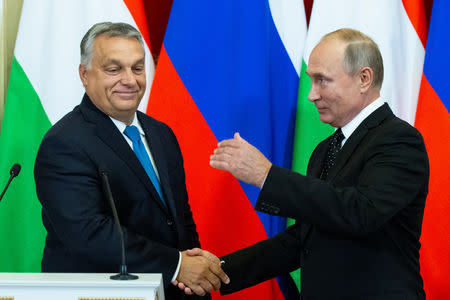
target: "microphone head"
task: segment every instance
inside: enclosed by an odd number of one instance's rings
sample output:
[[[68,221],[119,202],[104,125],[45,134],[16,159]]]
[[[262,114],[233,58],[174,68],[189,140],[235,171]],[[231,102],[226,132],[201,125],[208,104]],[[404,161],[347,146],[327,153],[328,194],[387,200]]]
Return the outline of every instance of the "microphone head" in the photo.
[[[100,175],[104,176],[102,175],[104,175],[108,176],[108,172],[109,173],[107,168],[104,165],[100,165],[98,168]]]
[[[15,177],[19,175],[21,169],[21,165],[17,163],[15,164],[11,167],[10,174],[11,176]]]

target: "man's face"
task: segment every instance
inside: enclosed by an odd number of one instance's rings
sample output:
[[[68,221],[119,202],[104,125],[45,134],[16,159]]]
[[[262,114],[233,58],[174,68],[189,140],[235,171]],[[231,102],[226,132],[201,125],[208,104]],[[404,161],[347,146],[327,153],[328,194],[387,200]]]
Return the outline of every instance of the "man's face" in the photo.
[[[306,72],[311,77],[311,88],[308,99],[313,102],[319,114],[320,120],[335,127],[341,127],[345,125],[355,117],[362,109],[364,105],[361,95],[360,82],[360,78],[358,74],[354,76],[349,76],[345,71],[342,65],[346,43],[333,39],[320,42],[313,50],[310,56]]]
[[[116,119],[128,124],[132,122],[134,115],[145,92],[146,84],[145,64],[144,53],[140,44],[136,39],[130,38],[99,36],[94,40],[93,47],[93,53],[90,70],[80,64],[79,70],[80,76],[87,94],[95,105],[106,114]]]

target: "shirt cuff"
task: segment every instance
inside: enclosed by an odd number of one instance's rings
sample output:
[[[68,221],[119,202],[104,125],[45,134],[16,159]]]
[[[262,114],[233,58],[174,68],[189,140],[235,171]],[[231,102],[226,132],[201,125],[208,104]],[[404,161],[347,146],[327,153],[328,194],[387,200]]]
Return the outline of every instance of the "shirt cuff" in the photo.
[[[174,282],[176,279],[178,275],[181,265],[182,257],[181,252],[179,252],[179,258],[177,267],[173,276],[171,282]]]
[[[260,185],[260,189],[262,189],[268,176],[269,172],[268,172],[265,177],[263,181],[262,182],[261,187]]]

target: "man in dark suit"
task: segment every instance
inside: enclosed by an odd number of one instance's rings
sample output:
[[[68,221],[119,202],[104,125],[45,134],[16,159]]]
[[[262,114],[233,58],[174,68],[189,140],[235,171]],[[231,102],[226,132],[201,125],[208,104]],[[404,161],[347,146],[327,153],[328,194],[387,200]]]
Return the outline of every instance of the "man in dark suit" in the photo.
[[[311,53],[307,70],[311,80],[309,99],[317,108],[321,121],[336,127],[336,132],[317,146],[310,159],[306,176],[272,165],[258,150],[236,134],[234,139],[221,141],[211,158],[211,166],[231,172],[238,179],[262,188],[255,209],[262,212],[296,219],[297,223],[275,237],[222,257],[224,270],[230,278],[230,284],[221,288],[222,293],[231,293],[297,268],[302,267],[301,299],[425,299],[419,263],[420,234],[426,196],[428,191],[429,166],[426,150],[420,133],[410,125],[396,117],[380,97],[380,91],[383,78],[383,67],[381,55],[376,44],[361,32],[349,29],[342,29],[325,36]],[[218,259],[206,251],[195,249],[188,254],[205,256],[218,263]]]
[[[86,92],[80,105],[54,125],[45,136],[39,149],[35,165],[35,177],[37,194],[42,206],[43,223],[47,230],[47,235],[42,263],[42,272],[117,272],[121,263],[121,249],[118,233],[102,180],[101,172],[107,173],[124,235],[129,272],[149,272],[162,273],[165,286],[166,299],[182,299],[186,296],[170,284],[174,280],[188,281],[199,295],[220,287],[220,280],[226,281],[226,276],[219,266],[204,258],[200,260],[186,255],[183,250],[200,246],[196,228],[188,201],[182,155],[175,136],[168,126],[136,110],[146,90],[145,55],[141,34],[129,24],[104,22],[94,25],[86,34],[81,43],[81,63],[79,67],[79,74]]]

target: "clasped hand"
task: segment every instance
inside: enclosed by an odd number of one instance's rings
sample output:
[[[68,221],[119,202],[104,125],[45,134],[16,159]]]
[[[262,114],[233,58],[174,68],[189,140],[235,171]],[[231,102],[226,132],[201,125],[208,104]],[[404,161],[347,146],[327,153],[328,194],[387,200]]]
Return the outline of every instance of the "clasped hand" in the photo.
[[[176,281],[172,282],[175,286],[176,285],[187,294],[192,294],[194,293],[203,297],[206,293],[209,293],[213,290],[220,290],[221,282],[228,284],[230,280],[221,268],[220,261],[216,256],[207,251],[197,248],[181,252],[182,258],[180,269]]]

